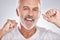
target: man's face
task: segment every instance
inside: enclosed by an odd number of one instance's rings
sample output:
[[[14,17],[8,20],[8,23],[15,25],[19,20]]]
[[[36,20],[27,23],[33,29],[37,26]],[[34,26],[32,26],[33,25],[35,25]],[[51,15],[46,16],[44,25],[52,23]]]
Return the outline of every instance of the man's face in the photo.
[[[23,0],[20,5],[19,8],[19,12],[21,23],[25,29],[26,28],[28,30],[33,28],[35,25],[38,18],[38,13],[39,9],[38,5],[39,1],[37,0]]]

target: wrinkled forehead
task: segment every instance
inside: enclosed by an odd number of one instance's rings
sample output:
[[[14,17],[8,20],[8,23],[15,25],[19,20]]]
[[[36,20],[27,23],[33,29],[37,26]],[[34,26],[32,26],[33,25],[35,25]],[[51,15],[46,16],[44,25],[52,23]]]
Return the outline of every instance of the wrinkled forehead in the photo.
[[[24,2],[31,3],[38,3],[40,1],[38,0],[20,0],[20,2]]]
[[[33,6],[37,6],[39,2],[40,4],[40,1],[38,0],[19,0],[19,4],[22,5],[26,5],[30,6],[28,5]]]

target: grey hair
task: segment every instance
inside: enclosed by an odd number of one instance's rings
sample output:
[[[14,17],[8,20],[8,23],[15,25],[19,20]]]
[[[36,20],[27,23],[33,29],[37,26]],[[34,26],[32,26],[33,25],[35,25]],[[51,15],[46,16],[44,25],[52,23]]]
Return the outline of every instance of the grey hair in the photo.
[[[16,0],[17,2],[16,7],[18,10],[19,12],[19,7],[21,3],[23,0]],[[41,0],[37,0],[39,1],[38,7],[39,5],[39,16],[41,12]]]
[[[16,7],[17,9],[20,5],[20,2],[24,1],[22,0],[16,0],[17,4],[16,3]],[[41,5],[41,0],[37,0],[39,1],[39,5]]]

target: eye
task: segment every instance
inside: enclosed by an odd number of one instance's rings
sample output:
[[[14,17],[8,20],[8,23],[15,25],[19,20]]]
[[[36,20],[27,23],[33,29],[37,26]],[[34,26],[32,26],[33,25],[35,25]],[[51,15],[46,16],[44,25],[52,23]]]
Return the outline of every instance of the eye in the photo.
[[[28,8],[23,8],[23,10],[28,10]]]
[[[23,10],[29,10],[29,8],[27,7],[23,7]]]
[[[37,7],[32,10],[34,11],[38,11],[38,8]]]

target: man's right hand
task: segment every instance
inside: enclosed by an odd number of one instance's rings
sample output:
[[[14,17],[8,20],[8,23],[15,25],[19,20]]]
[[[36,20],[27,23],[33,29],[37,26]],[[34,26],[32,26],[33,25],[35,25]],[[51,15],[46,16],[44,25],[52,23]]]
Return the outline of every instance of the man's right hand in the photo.
[[[5,23],[3,27],[0,31],[0,38],[1,38],[5,35],[11,31],[17,26],[17,22],[14,20],[10,20],[8,19],[6,23]]]

